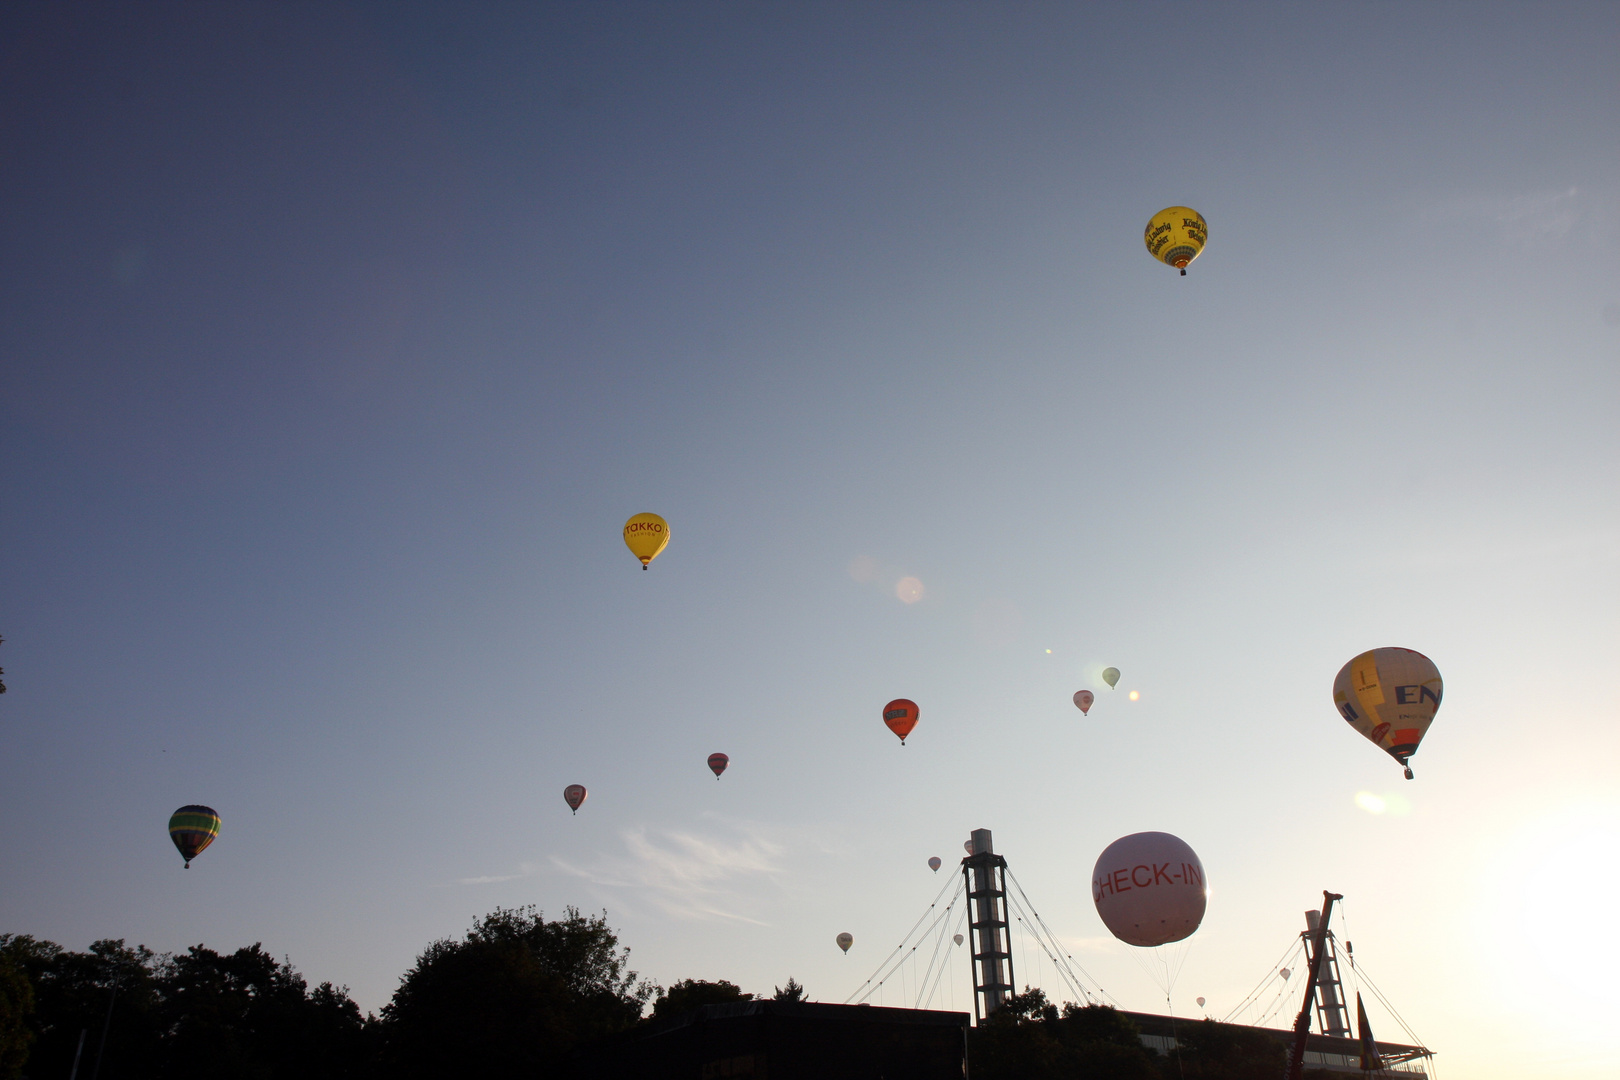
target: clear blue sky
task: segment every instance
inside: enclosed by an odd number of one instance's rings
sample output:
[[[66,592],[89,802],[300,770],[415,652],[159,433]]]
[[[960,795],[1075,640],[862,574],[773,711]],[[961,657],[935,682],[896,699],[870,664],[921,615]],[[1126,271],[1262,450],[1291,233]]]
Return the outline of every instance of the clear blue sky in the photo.
[[[605,910],[647,976],[726,978],[758,992],[797,976],[817,999],[843,1001],[921,913],[971,828],[987,826],[1050,925],[1127,1008],[1162,1009],[1160,992],[1099,923],[1087,887],[1095,856],[1125,832],[1173,831],[1200,852],[1214,893],[1173,995],[1177,1013],[1226,1013],[1284,950],[1325,887],[1344,893],[1357,956],[1454,1078],[1613,1076],[1613,934],[1587,925],[1620,888],[1620,271],[1620,6],[1600,5],[390,5],[7,5],[0,13],[0,658],[0,927],[80,947],[108,935],[166,950],[257,942],[378,1009],[418,950],[500,904]],[[1386,644],[1424,651],[1446,676],[1446,701],[1407,781],[1333,712],[1330,682],[1352,654]],[[1172,203],[1203,211],[1211,241],[1186,279],[1147,257],[1142,225]],[[194,801],[220,810],[224,834],[186,873],[163,830],[172,809]],[[647,509],[669,518],[674,542],[645,574],[619,540],[624,518]],[[879,722],[881,704],[906,695],[923,715],[904,749]],[[592,792],[576,818],[559,793],[577,780]],[[1100,694],[1088,718],[1068,701],[1084,685]],[[714,749],[733,759],[719,784],[703,765]]]

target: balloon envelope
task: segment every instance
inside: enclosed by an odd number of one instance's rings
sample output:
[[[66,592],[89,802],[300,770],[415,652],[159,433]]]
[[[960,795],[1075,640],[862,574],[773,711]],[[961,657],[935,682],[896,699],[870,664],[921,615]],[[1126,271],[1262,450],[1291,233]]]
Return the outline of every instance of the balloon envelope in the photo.
[[[1109,667],[1103,670],[1101,677],[1113,689],[1116,685],[1120,678],[1120,670],[1114,667]]]
[[[1203,997],[1196,997],[1196,1003],[1199,1007],[1203,1007],[1207,1000]]]
[[[1075,705],[1085,714],[1089,714],[1089,709],[1093,704],[1095,700],[1095,696],[1093,692],[1089,690],[1080,690],[1074,694],[1073,699]]]
[[[670,535],[668,523],[661,516],[651,513],[641,513],[633,516],[626,522],[623,532],[624,541],[633,554],[641,561],[644,569],[662,552],[669,542]]]
[[[216,839],[220,829],[220,818],[211,807],[193,804],[180,807],[170,818],[168,827],[172,842],[183,856],[184,868],[189,869],[189,862]]]
[[[1207,900],[1204,870],[1197,855],[1183,840],[1163,832],[1144,832],[1125,836],[1107,847],[1095,865],[1092,884],[1093,898],[1102,921],[1117,938],[1135,946],[1149,947],[1179,941],[1191,935],[1201,923]]]
[[[972,855],[973,851],[972,840],[964,841],[964,849],[968,855]]]
[[[1291,974],[1290,970],[1287,968],[1280,969],[1280,974],[1283,980],[1288,980]]]
[[[942,864],[942,860],[936,856],[934,857],[930,857],[927,862],[930,868],[935,872],[939,870]]]
[[[1197,211],[1183,206],[1167,207],[1153,216],[1144,230],[1144,241],[1149,252],[1156,259],[1179,269],[1185,274],[1186,267],[1200,254],[1207,240],[1207,222]]]
[[[835,940],[839,948],[847,954],[853,942],[853,936],[845,931],[837,935]]]
[[[727,767],[729,762],[729,757],[723,753],[716,752],[710,755],[707,760],[708,766],[713,772],[717,780]]]
[[[1352,658],[1339,672],[1334,683],[1333,698],[1340,715],[1361,734],[1406,766],[1428,729],[1441,702],[1443,688],[1440,673],[1429,658],[1409,649],[1390,647],[1371,650]]]
[[[587,790],[583,785],[571,784],[566,787],[563,794],[565,801],[575,813],[587,798]]]
[[[909,699],[894,699],[883,708],[883,720],[891,731],[899,737],[903,745],[906,738],[916,726],[919,716],[918,706]]]
[[[958,933],[953,935],[954,943],[959,947],[963,942],[964,938],[962,934]]]

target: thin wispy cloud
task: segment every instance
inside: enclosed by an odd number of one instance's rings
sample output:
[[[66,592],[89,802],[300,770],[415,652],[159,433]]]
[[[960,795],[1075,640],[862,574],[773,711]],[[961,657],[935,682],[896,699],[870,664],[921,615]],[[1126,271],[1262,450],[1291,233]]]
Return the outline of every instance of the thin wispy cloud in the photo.
[[[1579,188],[1571,187],[1512,195],[1467,195],[1433,207],[1426,216],[1432,224],[1453,225],[1460,219],[1488,227],[1510,243],[1532,243],[1553,240],[1568,236],[1587,216],[1588,208]]]
[[[759,925],[769,925],[747,911],[759,909],[759,901],[748,893],[762,883],[774,884],[784,872],[785,844],[755,828],[736,829],[740,835],[726,837],[685,830],[652,830],[640,827],[621,832],[625,854],[606,857],[588,865],[576,865],[555,857],[551,860],[559,869],[615,894],[620,902],[641,897],[648,904],[675,918],[732,920]]]
[[[526,863],[520,863],[517,871],[512,873],[478,876],[457,879],[456,884],[463,885],[476,885],[500,883],[532,877],[538,873],[540,868],[536,864]]]

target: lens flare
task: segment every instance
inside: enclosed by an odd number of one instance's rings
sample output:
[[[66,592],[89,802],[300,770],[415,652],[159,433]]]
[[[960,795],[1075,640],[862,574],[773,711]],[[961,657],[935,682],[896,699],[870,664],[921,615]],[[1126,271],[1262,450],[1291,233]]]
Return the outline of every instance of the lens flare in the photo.
[[[900,580],[896,586],[896,596],[903,602],[907,604],[913,604],[924,598],[925,590],[922,582],[915,577],[908,576]]]
[[[1129,693],[1129,700],[1133,701],[1137,701],[1140,699],[1140,695],[1138,691],[1134,690]]]
[[[1383,814],[1388,807],[1385,799],[1371,792],[1361,791],[1354,796],[1354,802],[1357,807],[1371,814]]]

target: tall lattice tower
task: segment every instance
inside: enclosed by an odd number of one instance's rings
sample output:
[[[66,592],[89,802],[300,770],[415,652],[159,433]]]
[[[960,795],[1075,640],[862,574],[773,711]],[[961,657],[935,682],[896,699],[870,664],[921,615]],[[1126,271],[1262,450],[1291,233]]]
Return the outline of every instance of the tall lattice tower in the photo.
[[[1344,1038],[1350,1036],[1350,1028],[1333,935],[1330,931],[1324,938],[1324,957],[1317,980],[1315,1006],[1319,1029],[1323,1034]],[[1306,911],[1307,929],[1301,935],[1305,943],[1307,963],[1312,960],[1313,939],[1320,922],[1320,912]]]
[[[971,954],[976,1023],[1001,1008],[1007,996],[1014,992],[1014,987],[1005,883],[1006,860],[993,852],[990,829],[976,829],[971,834],[971,852],[962,862],[970,913]]]

